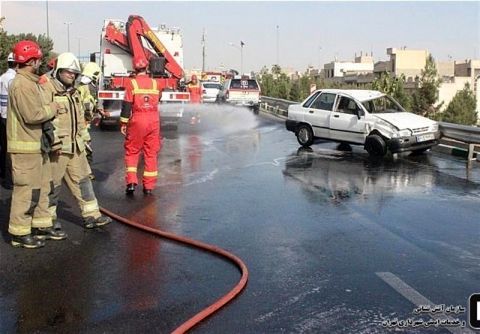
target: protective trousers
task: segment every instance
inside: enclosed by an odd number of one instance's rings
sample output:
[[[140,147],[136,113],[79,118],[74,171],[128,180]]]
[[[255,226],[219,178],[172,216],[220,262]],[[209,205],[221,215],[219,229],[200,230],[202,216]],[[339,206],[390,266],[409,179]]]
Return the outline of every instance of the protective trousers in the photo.
[[[53,153],[50,156],[52,167],[54,189],[53,196],[53,205],[49,211],[54,221],[57,217],[56,211],[58,204],[62,181],[65,177],[67,185],[75,198],[81,210],[81,214],[84,219],[88,217],[98,218],[102,215],[99,210],[98,204],[89,175],[91,171],[84,151],[79,153],[77,149],[74,154],[61,153],[60,155]]]
[[[158,112],[134,112],[128,123],[124,147],[125,151],[126,179],[127,184],[131,183],[138,184],[137,171],[139,156],[143,149],[144,161],[143,184],[144,189],[152,190],[155,186],[158,174],[157,165],[157,155],[161,148],[160,135],[160,125]]]
[[[50,208],[53,204],[53,186],[50,161],[48,155],[40,153],[29,153],[27,154],[15,153],[10,154],[12,164],[13,188],[8,232],[13,235],[21,236],[31,234],[31,228],[52,227],[52,219],[50,213]]]

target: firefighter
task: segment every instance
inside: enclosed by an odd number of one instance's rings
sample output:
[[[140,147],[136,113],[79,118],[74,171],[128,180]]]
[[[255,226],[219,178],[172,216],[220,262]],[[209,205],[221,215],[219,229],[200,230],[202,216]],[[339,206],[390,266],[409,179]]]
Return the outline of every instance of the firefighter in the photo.
[[[10,53],[7,58],[8,67],[7,71],[0,76],[0,178],[4,179],[3,186],[8,189],[12,189],[11,168],[7,152],[7,136],[6,131],[7,113],[8,93],[9,87],[16,74],[16,64],[14,60],[13,53]]]
[[[190,94],[190,102],[193,104],[197,104],[201,103],[202,97],[202,91],[201,86],[197,79],[197,75],[191,75],[191,80],[188,84],[188,90]]]
[[[187,87],[188,91],[190,94],[190,103],[193,104],[200,104],[202,100],[202,93],[201,84],[198,82],[197,77],[194,73],[191,77],[191,81],[188,83]],[[189,123],[193,125],[200,122],[200,119],[198,111],[194,112]]]
[[[160,131],[160,120],[158,108],[160,96],[160,92],[157,87],[157,82],[147,75],[147,64],[141,61],[136,65],[137,75],[126,84],[124,101],[123,101],[120,121],[121,125],[120,129],[125,138],[124,146],[125,150],[126,180],[126,191],[127,195],[132,195],[138,182],[137,175],[137,171],[139,156],[142,150],[144,156],[143,189],[144,195],[151,195],[156,183],[158,174],[157,165],[157,155],[161,148]]]
[[[95,114],[99,111],[97,107],[97,90],[98,82],[101,72],[100,68],[95,62],[90,62],[85,65],[83,69],[80,81],[78,88],[84,108],[85,122],[88,131],[90,128],[90,124],[94,118]],[[87,159],[90,165],[93,160],[93,151],[90,141],[85,143]],[[93,174],[94,173],[90,173],[90,178],[93,179],[95,178]]]
[[[7,114],[7,146],[11,159],[12,167],[13,189],[9,225],[8,231],[11,236],[11,243],[14,247],[37,248],[45,245],[45,239],[61,240],[66,238],[65,232],[60,229],[56,230],[52,229],[52,220],[49,210],[49,197],[52,193],[53,187],[48,153],[55,144],[50,121],[55,116],[58,109],[56,103],[49,103],[47,96],[39,84],[39,76],[36,74],[41,64],[42,53],[40,47],[35,42],[24,40],[15,44],[13,52],[15,61],[18,65],[18,72],[10,87],[8,99]]]
[[[54,101],[60,105],[58,115],[53,122],[55,131],[61,142],[61,148],[58,153],[50,154],[54,186],[53,199],[53,206],[50,211],[52,217],[55,222],[55,227],[60,228],[56,213],[62,181],[66,175],[71,182],[66,183],[76,199],[81,211],[84,227],[88,229],[105,225],[112,221],[109,217],[101,215],[90,177],[90,168],[86,157],[85,144],[91,140],[84,121],[85,118],[80,93],[74,86],[75,81],[80,72],[80,65],[78,60],[71,52],[58,55],[56,66],[51,76],[44,76],[42,86],[49,91]]]

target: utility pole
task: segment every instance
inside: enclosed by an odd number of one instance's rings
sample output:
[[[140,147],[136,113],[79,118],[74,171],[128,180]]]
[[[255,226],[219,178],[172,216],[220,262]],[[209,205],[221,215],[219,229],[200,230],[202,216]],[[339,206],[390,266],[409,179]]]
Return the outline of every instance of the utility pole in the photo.
[[[241,62],[240,71],[241,71],[240,75],[243,75],[243,50],[244,42],[242,41],[240,41],[241,57]]]
[[[47,39],[49,39],[49,13],[48,0],[46,0],[46,23]]]
[[[279,59],[279,25],[277,25],[276,28],[276,63],[279,67],[280,66]]]
[[[202,73],[206,72],[205,71],[205,57],[206,59],[205,50],[205,28],[203,29],[202,40]]]
[[[72,23],[73,22],[64,22],[64,23],[67,27],[67,52],[70,52],[70,30],[69,28]]]

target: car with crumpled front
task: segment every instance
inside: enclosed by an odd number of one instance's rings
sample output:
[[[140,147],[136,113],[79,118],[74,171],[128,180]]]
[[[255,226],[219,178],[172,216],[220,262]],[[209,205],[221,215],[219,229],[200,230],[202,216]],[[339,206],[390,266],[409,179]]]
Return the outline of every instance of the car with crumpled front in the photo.
[[[300,145],[307,147],[311,146],[316,138],[320,138],[348,144],[362,145],[371,156],[383,156],[389,151],[393,153],[406,152],[421,153],[438,144],[440,137],[438,122],[429,119],[406,111],[398,102],[391,97],[381,92],[372,90],[354,90],[322,89],[314,92],[299,104],[290,105],[288,109],[287,130],[294,132]]]

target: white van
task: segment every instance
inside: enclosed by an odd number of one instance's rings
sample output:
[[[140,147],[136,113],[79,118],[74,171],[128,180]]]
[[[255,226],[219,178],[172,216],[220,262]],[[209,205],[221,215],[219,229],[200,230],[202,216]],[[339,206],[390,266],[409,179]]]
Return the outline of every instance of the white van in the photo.
[[[286,128],[296,134],[298,142],[305,147],[311,146],[316,138],[326,139],[349,144],[363,145],[371,156],[384,156],[389,149],[392,153],[408,151],[419,153],[423,152],[438,144],[440,134],[437,122],[421,116],[405,111],[401,105],[392,98],[385,94],[378,91],[368,90],[348,90],[325,89],[315,91],[300,104],[290,105],[288,109],[288,118],[286,122]]]

